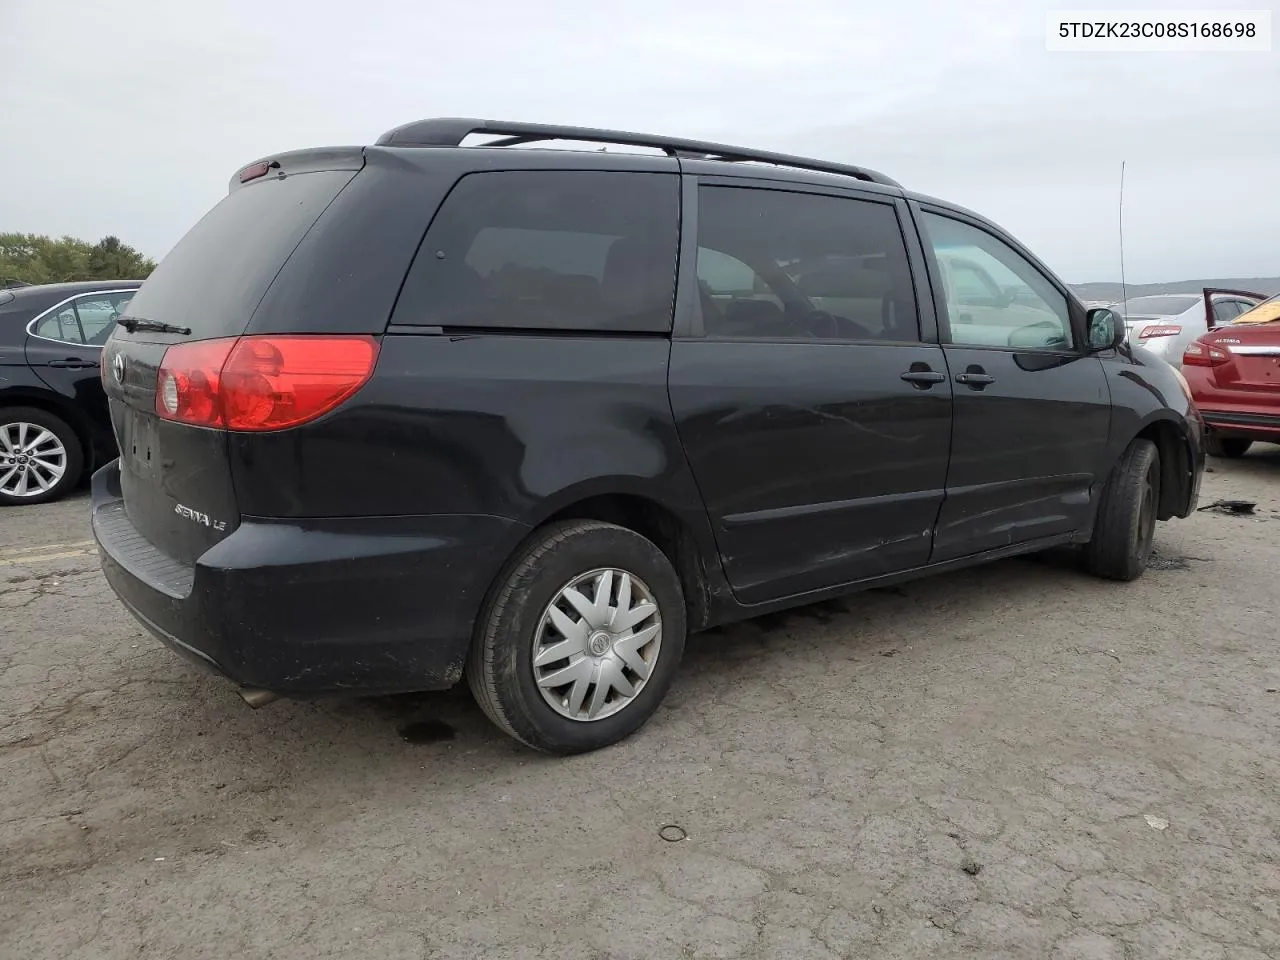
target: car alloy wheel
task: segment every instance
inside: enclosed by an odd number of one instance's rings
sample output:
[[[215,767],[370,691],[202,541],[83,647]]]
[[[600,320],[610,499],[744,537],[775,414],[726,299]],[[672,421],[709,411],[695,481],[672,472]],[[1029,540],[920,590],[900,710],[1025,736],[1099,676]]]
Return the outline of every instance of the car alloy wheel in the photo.
[[[40,425],[23,421],[0,424],[0,492],[17,499],[41,496],[53,489],[67,473],[69,456],[66,447],[54,432]]]
[[[620,569],[596,569],[578,576],[559,590],[544,610],[534,637],[532,662],[536,685],[548,705],[560,716],[576,721],[596,721],[617,713],[631,704],[648,682],[660,654],[662,642],[662,616],[651,590],[638,576]]]

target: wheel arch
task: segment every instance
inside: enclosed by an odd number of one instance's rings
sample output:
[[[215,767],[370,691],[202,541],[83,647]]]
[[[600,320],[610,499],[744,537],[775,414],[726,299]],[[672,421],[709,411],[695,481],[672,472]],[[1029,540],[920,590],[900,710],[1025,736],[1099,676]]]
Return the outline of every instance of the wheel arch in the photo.
[[[681,509],[639,490],[636,485],[623,483],[604,486],[592,484],[569,490],[546,505],[546,509],[533,525],[536,530],[552,522],[567,520],[598,520],[627,528],[647,538],[662,550],[677,571],[685,594],[688,628],[691,632],[711,626],[723,582],[719,558],[705,514],[693,509]]]
[[[1157,516],[1162,521],[1176,516],[1185,517],[1191,512],[1197,460],[1193,443],[1187,435],[1185,425],[1170,417],[1157,415],[1142,426],[1130,440],[1145,439],[1155,443],[1160,459],[1160,475],[1161,485]]]

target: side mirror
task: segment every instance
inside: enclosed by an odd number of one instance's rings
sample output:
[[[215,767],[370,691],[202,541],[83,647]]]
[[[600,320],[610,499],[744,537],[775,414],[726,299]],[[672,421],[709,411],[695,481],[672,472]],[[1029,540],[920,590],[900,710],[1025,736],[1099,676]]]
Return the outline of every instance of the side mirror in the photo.
[[[1118,349],[1126,340],[1126,329],[1123,321],[1111,308],[1091,308],[1087,314],[1088,341],[1091,352],[1100,352],[1111,349]]]

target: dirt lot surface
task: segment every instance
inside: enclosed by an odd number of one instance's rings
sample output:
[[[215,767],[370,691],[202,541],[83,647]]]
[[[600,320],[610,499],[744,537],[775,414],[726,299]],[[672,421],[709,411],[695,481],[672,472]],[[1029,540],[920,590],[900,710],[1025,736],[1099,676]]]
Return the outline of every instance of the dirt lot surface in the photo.
[[[1252,960],[1280,956],[1280,696],[1276,622],[1280,604],[1280,448],[1268,447],[1237,463],[1214,462],[1200,504],[1229,496],[1259,501],[1255,517],[1201,513],[1158,529],[1159,565],[1128,587],[1092,580],[1058,561],[1010,561],[696,637],[670,699],[640,735],[608,751],[563,761],[534,755],[493,731],[464,693],[247,709],[224,681],[202,674],[149,639],[111,598],[90,548],[85,499],[0,513],[0,955],[13,960],[147,958],[542,958],[817,957]]]

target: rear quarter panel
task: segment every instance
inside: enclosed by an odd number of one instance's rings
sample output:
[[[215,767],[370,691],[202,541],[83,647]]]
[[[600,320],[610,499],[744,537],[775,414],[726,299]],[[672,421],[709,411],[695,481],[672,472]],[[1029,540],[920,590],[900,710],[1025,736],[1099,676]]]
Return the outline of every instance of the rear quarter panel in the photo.
[[[633,493],[656,501],[684,520],[704,544],[710,543],[704,514],[675,430],[665,384],[670,342],[663,337],[391,334],[383,338],[375,375],[358,394],[331,415],[303,429],[269,434],[233,434],[228,441],[242,513],[273,517],[315,516],[485,514],[534,525],[578,500],[601,494]]]

